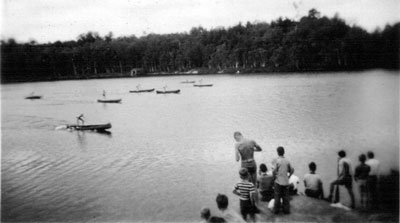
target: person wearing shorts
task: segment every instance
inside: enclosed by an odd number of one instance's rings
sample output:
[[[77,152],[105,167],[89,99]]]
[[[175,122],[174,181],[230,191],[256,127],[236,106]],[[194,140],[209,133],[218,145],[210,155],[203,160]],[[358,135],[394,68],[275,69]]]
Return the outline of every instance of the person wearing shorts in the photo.
[[[257,178],[257,168],[256,163],[254,159],[254,152],[257,152],[262,151],[261,147],[253,140],[249,140],[244,138],[242,134],[239,132],[235,132],[234,135],[234,139],[235,139],[237,143],[235,145],[235,153],[236,161],[242,160],[241,161],[241,166],[242,168],[246,168],[249,174],[249,181],[253,183],[254,184],[256,184]]]
[[[249,174],[246,168],[241,168],[239,172],[240,177],[241,181],[236,184],[235,184],[233,192],[234,194],[239,196],[240,202],[240,209],[243,219],[246,220],[248,215],[252,221],[255,222],[255,214],[259,212],[256,206],[255,205],[255,194],[256,190],[254,185],[253,183],[249,181]]]

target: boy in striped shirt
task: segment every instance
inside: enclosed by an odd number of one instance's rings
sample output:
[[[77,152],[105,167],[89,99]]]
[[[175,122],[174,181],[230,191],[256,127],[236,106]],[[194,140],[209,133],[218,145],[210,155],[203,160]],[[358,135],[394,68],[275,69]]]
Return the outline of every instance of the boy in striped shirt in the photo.
[[[239,172],[240,178],[241,178],[241,182],[237,183],[234,187],[233,193],[239,196],[240,202],[240,207],[243,218],[245,220],[247,219],[247,215],[249,215],[251,220],[255,223],[255,215],[258,211],[257,207],[255,205],[255,191],[256,193],[255,187],[253,183],[249,181],[249,174],[246,168],[241,168]]]

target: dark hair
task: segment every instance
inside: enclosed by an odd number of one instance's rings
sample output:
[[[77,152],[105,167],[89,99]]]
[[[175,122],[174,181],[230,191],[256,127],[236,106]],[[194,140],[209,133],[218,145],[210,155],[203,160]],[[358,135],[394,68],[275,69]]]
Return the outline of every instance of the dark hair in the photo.
[[[235,132],[234,133],[234,137],[238,136],[242,136],[242,133],[238,131],[237,131]]]
[[[343,158],[344,157],[346,156],[346,152],[343,150],[342,150],[338,152],[338,155]]]
[[[224,218],[214,216],[210,218],[209,221],[211,223],[222,223],[226,222]]]
[[[267,172],[268,169],[267,166],[263,163],[259,165],[261,166],[259,167],[262,173],[263,172]]]
[[[372,151],[368,151],[367,155],[369,159],[375,158],[374,157],[374,153]]]
[[[210,218],[211,214],[209,208],[203,208],[201,211],[201,217],[207,220]]]
[[[241,168],[239,171],[239,175],[241,179],[247,179],[247,178],[249,174],[247,169],[245,168]]]
[[[283,156],[285,152],[283,147],[281,146],[280,145],[277,149],[277,152],[279,156]]]
[[[219,209],[227,209],[229,203],[228,198],[226,195],[222,194],[218,194],[216,198],[217,205]]]
[[[362,163],[365,163],[366,159],[366,156],[363,154],[362,153],[359,157],[359,161]]]
[[[311,171],[315,171],[316,169],[316,164],[314,162],[310,162],[312,163],[309,163],[309,168]]]

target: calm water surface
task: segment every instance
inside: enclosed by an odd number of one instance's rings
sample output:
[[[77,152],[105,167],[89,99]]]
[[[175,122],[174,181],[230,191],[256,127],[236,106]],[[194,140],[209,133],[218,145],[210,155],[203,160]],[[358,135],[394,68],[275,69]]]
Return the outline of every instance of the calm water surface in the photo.
[[[238,129],[246,136],[257,141],[264,151],[256,154],[256,162],[270,163],[276,155],[275,148],[280,145],[286,147],[286,153],[296,170],[295,174],[301,177],[308,171],[308,162],[315,161],[325,183],[325,190],[335,175],[336,152],[344,148],[356,165],[359,153],[373,150],[382,162],[382,171],[387,172],[392,168],[398,168],[399,146],[399,74],[383,71],[368,72],[309,75],[244,75],[192,76],[188,78],[214,84],[213,88],[195,88],[190,85],[180,84],[186,77],[179,76],[97,80],[88,80],[13,84],[1,85],[2,121],[2,160],[1,164],[2,192],[2,220],[31,221],[199,221],[199,209],[203,206],[208,206],[216,213],[215,196],[219,193],[228,194],[233,209],[238,209],[238,200],[231,193],[234,183],[238,181],[239,163],[235,162],[232,133]],[[112,123],[111,134],[55,130],[57,126],[75,122],[75,117],[84,112],[87,124]],[[167,84],[170,89],[181,88],[181,95],[158,95],[154,93],[134,94],[127,93],[138,84],[145,88],[161,88]],[[122,98],[122,104],[102,104],[95,102],[100,97],[104,88],[109,98]],[[25,100],[24,96],[33,91],[44,96],[42,100]]]

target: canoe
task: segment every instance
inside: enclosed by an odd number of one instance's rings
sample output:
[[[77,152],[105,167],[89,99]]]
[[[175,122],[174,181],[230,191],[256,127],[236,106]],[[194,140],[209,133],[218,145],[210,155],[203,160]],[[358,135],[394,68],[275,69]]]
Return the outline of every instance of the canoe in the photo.
[[[132,93],[141,93],[148,92],[152,92],[156,89],[152,88],[154,89],[150,89],[136,90],[132,90],[128,92]]]
[[[25,97],[25,99],[41,99],[42,96],[32,95],[30,96]]]
[[[120,103],[122,99],[120,99],[106,100],[98,99],[97,102],[102,103]]]
[[[197,87],[211,87],[214,85],[212,84],[195,84],[192,86]]]
[[[171,93],[175,94],[180,93],[180,92],[179,88],[178,90],[174,90],[164,91],[158,91],[157,89],[156,93],[159,94],[173,94]]]
[[[180,83],[187,84],[192,84],[196,82],[194,81],[183,81]]]
[[[106,131],[104,130],[109,129],[113,126],[109,123],[105,124],[95,125],[67,125],[67,128],[77,130],[81,130],[81,131],[85,130],[98,131]]]

